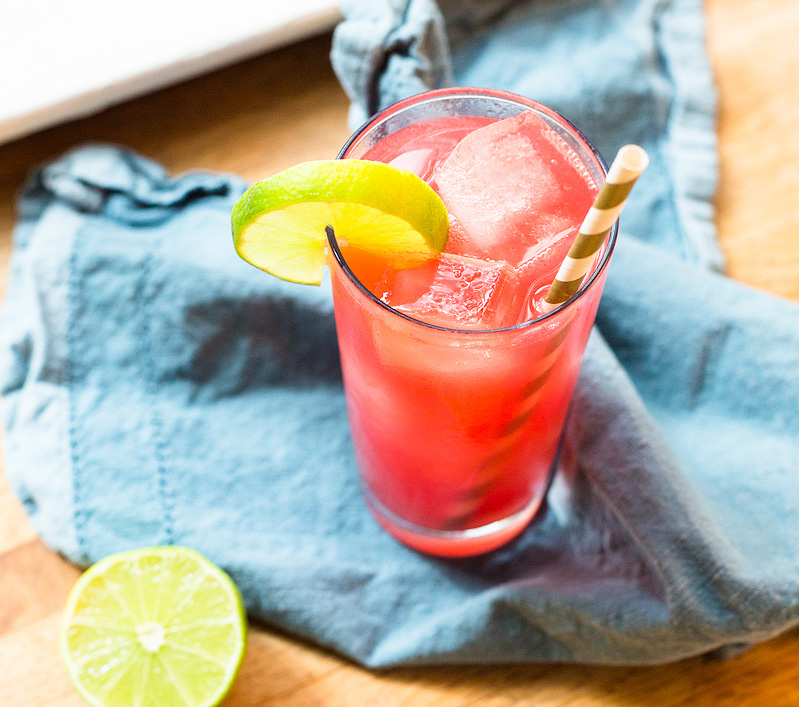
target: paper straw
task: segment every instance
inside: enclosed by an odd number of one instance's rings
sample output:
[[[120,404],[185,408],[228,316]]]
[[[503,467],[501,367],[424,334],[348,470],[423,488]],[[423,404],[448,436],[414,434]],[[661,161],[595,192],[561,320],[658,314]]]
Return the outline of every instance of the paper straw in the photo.
[[[626,145],[620,149],[609,170],[606,181],[589,211],[541,306],[544,312],[548,312],[569,299],[577,292],[597,253],[613,225],[617,220],[636,181],[649,164],[649,157],[644,149],[636,145]]]

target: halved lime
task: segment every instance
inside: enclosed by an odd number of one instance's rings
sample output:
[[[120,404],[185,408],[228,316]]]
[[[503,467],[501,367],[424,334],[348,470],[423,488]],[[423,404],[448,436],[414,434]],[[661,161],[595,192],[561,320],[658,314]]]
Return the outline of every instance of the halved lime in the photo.
[[[255,184],[236,203],[232,212],[232,226],[235,248],[242,258],[253,265],[282,279],[305,284],[321,284],[325,263],[326,227],[331,225],[340,244],[383,256],[397,269],[417,266],[441,252],[446,244],[449,226],[446,208],[434,190],[415,174],[382,163],[364,160],[334,160],[302,163]]]
[[[180,547],[155,547],[116,554],[101,560],[81,576],[70,594],[63,618],[61,644],[69,675],[82,698],[91,705],[98,707],[210,707],[219,703],[230,688],[243,658],[246,639],[246,622],[241,596],[231,579],[221,570],[195,551]]]

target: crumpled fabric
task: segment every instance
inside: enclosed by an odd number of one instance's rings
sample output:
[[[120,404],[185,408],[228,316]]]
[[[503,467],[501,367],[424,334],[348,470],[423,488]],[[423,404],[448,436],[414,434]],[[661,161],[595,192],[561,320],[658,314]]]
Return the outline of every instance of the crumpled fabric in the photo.
[[[198,173],[169,177],[158,165],[120,148],[83,146],[35,172],[22,195],[10,281],[0,321],[0,370],[7,474],[42,539],[81,566],[121,549],[167,543],[191,545],[230,572],[243,593],[250,616],[372,666],[543,661],[637,664],[659,663],[711,651],[727,653],[795,626],[799,616],[799,314],[797,304],[745,287],[712,271],[724,265],[713,231],[711,203],[716,177],[712,82],[703,49],[703,19],[699,0],[456,2],[364,2],[344,4],[345,20],[334,35],[333,62],[354,102],[353,120],[417,90],[452,82],[506,88],[549,104],[581,127],[608,158],[625,141],[643,143],[653,160],[630,200],[567,425],[560,471],[538,520],[510,545],[481,557],[447,561],[417,554],[394,541],[371,519],[360,496],[345,411],[329,289],[286,284],[245,264],[234,254],[229,235],[229,210],[246,185],[233,175]]]

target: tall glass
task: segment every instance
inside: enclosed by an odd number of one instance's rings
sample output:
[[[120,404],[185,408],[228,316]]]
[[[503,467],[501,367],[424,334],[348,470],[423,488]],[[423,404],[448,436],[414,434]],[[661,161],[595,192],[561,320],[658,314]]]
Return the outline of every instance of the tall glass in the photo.
[[[487,331],[449,329],[417,321],[380,301],[355,277],[333,235],[329,244],[335,314],[349,418],[365,499],[376,520],[400,541],[420,551],[443,556],[474,555],[497,548],[521,532],[539,508],[549,484],[571,398],[604,283],[606,270],[616,238],[615,224],[579,292],[554,311],[517,326]],[[451,116],[475,116],[494,119],[513,117],[523,111],[536,111],[569,145],[597,185],[606,175],[603,159],[574,126],[553,111],[529,99],[489,89],[456,88],[416,95],[385,110],[357,131],[341,151],[340,159],[360,158],[381,141],[410,125]]]

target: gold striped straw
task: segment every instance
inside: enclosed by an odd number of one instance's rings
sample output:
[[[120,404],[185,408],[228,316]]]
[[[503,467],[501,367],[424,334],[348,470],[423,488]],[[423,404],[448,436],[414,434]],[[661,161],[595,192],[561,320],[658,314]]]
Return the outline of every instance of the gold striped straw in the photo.
[[[617,220],[636,181],[649,164],[649,158],[645,150],[639,146],[630,144],[621,148],[611,165],[606,180],[588,213],[542,304],[543,311],[548,312],[569,299],[577,292],[597,253],[613,225]]]

